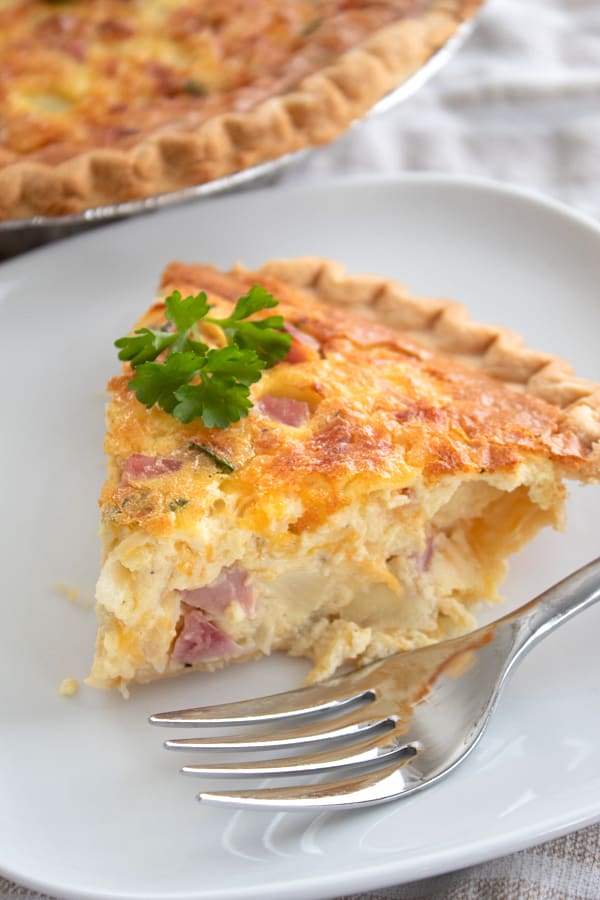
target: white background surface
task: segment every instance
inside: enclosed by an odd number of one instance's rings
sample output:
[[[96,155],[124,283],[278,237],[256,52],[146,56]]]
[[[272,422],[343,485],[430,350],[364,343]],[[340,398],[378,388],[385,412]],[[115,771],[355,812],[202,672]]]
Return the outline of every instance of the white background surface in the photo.
[[[427,85],[399,108],[358,128],[283,177],[285,182],[294,183],[338,178],[350,173],[436,171],[487,177],[541,191],[593,215],[600,216],[600,3],[596,0],[486,0],[475,32],[460,53]]]
[[[600,216],[600,4],[595,0],[488,0],[477,32],[455,60],[431,83],[403,106],[358,128],[331,147],[323,149],[283,175],[281,183],[304,185],[361,173],[433,170],[479,175],[540,190],[595,216]],[[28,869],[30,879],[44,869],[45,857],[35,846],[39,834],[52,841],[56,865],[67,855],[75,872],[79,863],[76,855],[69,856],[69,841],[73,833],[89,852],[95,840],[91,823],[106,819],[105,805],[93,806],[94,778],[90,771],[73,779],[69,774],[69,791],[63,786],[69,754],[65,757],[57,740],[69,738],[69,732],[49,735],[47,730],[59,699],[54,696],[55,679],[84,671],[94,628],[87,612],[66,607],[85,635],[56,666],[57,648],[64,648],[64,620],[52,614],[47,632],[34,627],[39,601],[39,591],[47,589],[46,570],[59,568],[51,577],[71,579],[92,589],[91,560],[97,561],[95,525],[76,514],[71,522],[72,504],[93,504],[102,475],[100,460],[87,458],[89,445],[99,446],[102,428],[94,408],[83,415],[80,443],[70,449],[71,479],[57,502],[51,492],[52,478],[63,462],[48,451],[49,437],[73,425],[74,414],[66,409],[24,431],[30,443],[24,458],[35,472],[42,454],[47,471],[42,498],[55,504],[49,508],[53,531],[55,522],[60,553],[55,559],[42,539],[48,534],[48,516],[35,523],[37,512],[30,500],[22,501],[3,550],[5,572],[15,566],[13,534],[26,522],[31,546],[22,545],[15,559],[28,573],[35,558],[35,583],[18,602],[29,614],[27,629],[51,689],[49,697],[38,698],[35,704],[35,730],[23,725],[31,722],[32,709],[17,702],[29,703],[28,694],[20,695],[21,677],[28,672],[28,658],[18,660],[15,669],[1,675],[11,703],[2,702],[4,734],[9,710],[12,733],[23,737],[10,748],[10,767],[2,770],[16,804],[1,821],[11,841],[18,839],[22,853],[31,837],[33,860]],[[549,856],[540,867],[532,856],[474,871],[471,884],[488,875],[495,878],[492,896],[499,896],[499,878],[511,885],[511,877],[527,878],[539,897],[555,897],[559,891],[592,898],[600,895],[597,867],[558,869]],[[567,631],[554,648],[575,651],[578,661],[578,694],[559,727],[562,742],[572,737],[571,717],[586,716],[591,727],[598,710],[597,675],[593,669],[592,631],[585,631],[579,644],[582,626],[574,622],[569,640]],[[198,828],[198,810],[189,806],[190,784],[173,772],[167,787],[153,788],[145,807],[150,822],[157,817],[167,834],[192,829],[199,847],[205,840],[205,832]],[[260,848],[241,819],[229,831],[235,853],[258,857],[248,861],[252,880],[264,881],[266,871],[276,876],[279,865],[285,868],[286,836],[300,836],[303,826],[277,821],[270,830],[271,849]],[[489,737],[488,752],[495,752],[502,744],[504,722],[532,721],[535,725],[542,718],[552,747],[557,735],[555,710],[551,701],[529,708],[526,697],[547,686],[547,673],[539,670],[536,678],[525,687],[518,681],[506,696],[505,717]],[[118,729],[85,736],[74,745],[76,758],[93,759],[98,746],[106,747],[114,738],[126,752],[132,727],[136,735],[144,730],[134,715],[121,710]],[[559,793],[568,791],[569,775],[564,786],[565,770],[579,760],[575,768],[586,774],[585,743],[565,745],[559,777],[554,769],[545,768],[545,753],[539,757],[540,783],[553,785]],[[90,376],[85,384],[75,385],[77,402],[87,407],[89,381],[101,383],[112,365],[104,346],[104,356],[92,350],[84,365]],[[166,766],[154,733],[145,734],[143,759],[129,759],[127,777],[133,775],[133,789],[144,781],[136,765]],[[402,855],[412,839],[412,823],[384,821],[378,834],[386,836],[387,846]],[[18,310],[9,298],[19,296],[23,280],[5,266],[0,272],[1,314]],[[578,360],[579,349],[567,319],[571,294],[568,284],[564,292],[568,303],[547,305],[560,318],[561,338],[570,343],[564,352]],[[84,808],[66,830],[49,809],[63,810],[64,796],[74,789],[79,792]],[[557,537],[549,555],[536,553],[534,571],[549,577],[560,564],[563,545]],[[505,764],[512,776],[514,759],[521,759],[532,750],[528,740],[511,733]],[[120,839],[141,851],[145,831],[130,833],[118,818],[114,825],[115,847]],[[140,264],[138,279],[142,304],[155,284],[156,266]],[[445,275],[433,247],[424,270],[429,284],[414,283],[415,289],[423,289]],[[303,867],[308,871],[320,872],[313,830],[304,841]],[[116,246],[110,264],[104,260],[102,278],[110,268],[117,278],[127,265],[127,247]],[[562,678],[569,674],[569,655],[557,670],[554,655],[551,664],[557,697],[569,700]],[[407,281],[413,276],[412,262],[397,240],[394,249],[398,274]],[[8,481],[17,480],[22,459],[18,448],[4,444],[10,465],[4,469]],[[555,329],[544,327],[544,316],[529,325],[545,348],[556,335]],[[104,302],[98,278],[86,284],[81,303]],[[583,519],[579,522],[576,542],[583,556],[591,529]],[[186,813],[168,818],[162,804],[176,795]],[[558,814],[564,807],[559,801],[544,811],[548,837]],[[354,881],[351,885],[333,880],[332,892],[357,891],[373,883]],[[36,278],[34,297],[47,297],[54,278]],[[199,229],[194,234],[196,257],[206,248],[206,233]],[[13,844],[2,841],[10,868],[20,864],[23,858],[9,852]],[[559,256],[545,254],[544,263],[552,279]],[[149,845],[141,868],[152,872],[154,846]],[[462,880],[460,897],[479,896],[468,880]],[[352,253],[357,268],[369,260],[364,247]],[[58,352],[53,358],[59,370],[67,371],[72,363]],[[38,742],[43,742],[44,758],[42,774],[30,768],[40,760]],[[378,854],[375,860],[387,883],[394,882]],[[493,285],[506,269],[490,267],[489,279]],[[436,881],[432,896],[446,896],[445,884]],[[116,333],[129,325],[129,312],[124,309]],[[0,878],[0,897],[16,890]],[[383,228],[370,228],[369,241],[380,240]],[[52,328],[54,300],[48,302],[47,328]],[[507,852],[510,847],[495,844],[486,855]],[[334,249],[347,258],[341,232]],[[503,819],[513,828],[519,805]],[[484,795],[488,803],[488,787],[499,804],[493,782],[488,779]],[[431,852],[437,861],[447,862],[435,844]],[[588,346],[587,366],[595,360],[595,347]],[[62,600],[47,596],[54,614]],[[411,877],[424,877],[427,867],[415,868]],[[83,328],[87,322],[84,305],[77,322]],[[325,214],[322,207],[312,210],[315,222]],[[445,239],[455,237],[454,223],[450,222]],[[469,261],[481,267],[483,261],[473,252]],[[110,876],[116,873],[110,859],[104,866]],[[448,865],[461,865],[458,855],[451,855]],[[465,285],[462,280],[454,285],[461,298]],[[66,520],[70,523],[66,542],[61,526]],[[521,805],[526,808],[532,797],[521,794]],[[390,896],[406,896],[404,888],[397,888]],[[575,829],[581,821],[575,816],[567,826]],[[580,276],[587,282],[591,275],[585,266]],[[220,247],[230,239],[230,234],[220,235]],[[459,827],[455,835],[459,848],[463,836]],[[4,592],[13,605],[13,595],[7,585]],[[15,784],[12,771],[25,774]],[[513,243],[510,254],[525,252]],[[349,228],[358,227],[348,213]],[[338,828],[342,840],[348,824]],[[597,765],[591,777],[592,787],[597,777]],[[529,673],[524,668],[518,677],[524,679]],[[13,383],[13,371],[3,384]],[[429,892],[421,885],[418,896]],[[65,265],[64,274],[68,281],[69,266]],[[325,885],[316,896],[325,896]],[[463,812],[461,796],[456,805]],[[96,473],[90,479],[89,464]],[[170,248],[165,237],[164,253]],[[156,265],[163,264],[159,252]],[[526,666],[539,665],[532,659]],[[513,829],[516,840],[522,834]],[[122,777],[123,788],[130,783]],[[28,486],[27,497],[34,497]]]

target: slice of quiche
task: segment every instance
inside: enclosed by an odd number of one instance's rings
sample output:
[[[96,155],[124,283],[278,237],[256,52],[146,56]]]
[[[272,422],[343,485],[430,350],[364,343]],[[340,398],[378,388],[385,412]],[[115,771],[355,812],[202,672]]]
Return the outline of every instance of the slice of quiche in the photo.
[[[188,670],[209,669],[280,650],[312,659],[309,681],[326,678],[343,664],[360,664],[399,650],[425,645],[472,627],[475,603],[496,600],[508,558],[545,525],[562,526],[565,476],[591,482],[600,476],[600,386],[575,378],[565,362],[529,349],[511,332],[469,321],[463,308],[447,301],[412,298],[401,286],[376,277],[351,277],[337,264],[313,258],[270,262],[257,271],[220,272],[209,266],[172,263],[162,276],[162,297],[177,289],[184,296],[204,291],[213,309],[227,317],[235,301],[258,283],[276,297],[292,342],[288,353],[252,385],[249,415],[225,427],[207,427],[198,419],[185,424],[159,407],[146,408],[131,388],[131,365],[111,381],[107,418],[108,477],[101,496],[104,561],[97,589],[99,631],[90,684],[119,688]],[[164,300],[153,305],[136,326],[168,331]],[[205,326],[201,339],[217,347],[224,341],[217,326]]]

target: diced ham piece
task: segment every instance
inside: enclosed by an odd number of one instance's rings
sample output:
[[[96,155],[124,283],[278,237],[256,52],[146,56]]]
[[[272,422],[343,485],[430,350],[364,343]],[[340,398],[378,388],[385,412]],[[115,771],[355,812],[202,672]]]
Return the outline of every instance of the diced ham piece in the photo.
[[[416,555],[416,559],[417,571],[420,573],[424,573],[428,571],[430,567],[433,555],[434,547],[433,537],[430,536],[427,540],[424,549],[421,553]]]
[[[310,416],[310,405],[306,402],[287,397],[282,397],[271,395],[264,395],[257,404],[260,411],[267,416],[286,425],[297,427],[302,425],[307,421]]]
[[[153,457],[147,456],[143,454],[134,453],[125,460],[121,475],[121,482],[126,483],[131,480],[148,479],[160,476],[180,469],[182,465],[182,461],[167,458]]]
[[[312,356],[310,349],[300,342],[294,339],[291,342],[290,348],[286,356],[284,361],[291,364],[296,364],[305,362],[311,358]]]
[[[172,654],[173,660],[182,663],[193,663],[211,659],[229,659],[239,655],[242,651],[241,647],[221,629],[212,623],[200,612],[194,609],[188,609],[184,614],[183,628],[176,639]]]
[[[285,358],[285,362],[294,364],[304,362],[314,357],[315,353],[319,351],[320,345],[318,341],[311,335],[298,329],[294,326],[286,323],[286,331],[292,336],[292,340],[290,348]]]
[[[248,582],[247,573],[236,565],[223,568],[217,578],[210,583],[202,587],[182,592],[181,599],[188,605],[215,614],[222,613],[233,600],[237,601],[249,617],[253,614],[255,602],[254,594]]]

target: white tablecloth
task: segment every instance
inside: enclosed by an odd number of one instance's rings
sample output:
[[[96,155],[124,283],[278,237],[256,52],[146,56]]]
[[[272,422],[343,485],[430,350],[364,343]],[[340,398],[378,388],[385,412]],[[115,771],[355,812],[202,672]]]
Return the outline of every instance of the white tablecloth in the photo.
[[[286,172],[282,183],[340,178],[351,174],[377,172],[436,171],[481,176],[538,190],[600,218],[600,2],[596,0],[486,0],[474,34],[449,64],[413,97],[394,110],[357,127],[339,141]]]
[[[300,183],[372,172],[388,173],[431,170],[481,176],[536,189],[600,219],[600,0],[488,0],[474,35],[444,70],[429,84],[396,109],[361,125],[330,147],[319,150],[280,176],[280,183]],[[600,900],[600,826],[593,826],[546,845],[521,852],[507,858],[423,882],[359,896],[361,900],[441,898],[445,900],[567,900]],[[0,878],[0,899],[17,897],[40,900],[39,896]]]

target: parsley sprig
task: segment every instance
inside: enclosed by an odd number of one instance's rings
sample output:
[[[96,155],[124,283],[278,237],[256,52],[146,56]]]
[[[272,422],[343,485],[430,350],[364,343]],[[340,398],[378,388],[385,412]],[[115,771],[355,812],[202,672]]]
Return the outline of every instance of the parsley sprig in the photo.
[[[199,417],[207,428],[223,428],[245,416],[252,405],[249,395],[249,386],[260,379],[263,370],[287,356],[292,338],[284,329],[284,320],[280,314],[250,320],[254,313],[277,306],[278,301],[262,287],[254,285],[249,292],[238,300],[230,316],[220,319],[208,315],[212,308],[204,292],[183,298],[177,289],[165,299],[166,317],[174,326],[173,330],[138,329],[134,334],[114,341],[119,350],[119,359],[129,361],[136,374],[129,384],[140,401],[149,408],[157,405],[186,424]],[[201,340],[198,323],[209,323],[221,328],[228,345],[218,348],[211,348]]]

